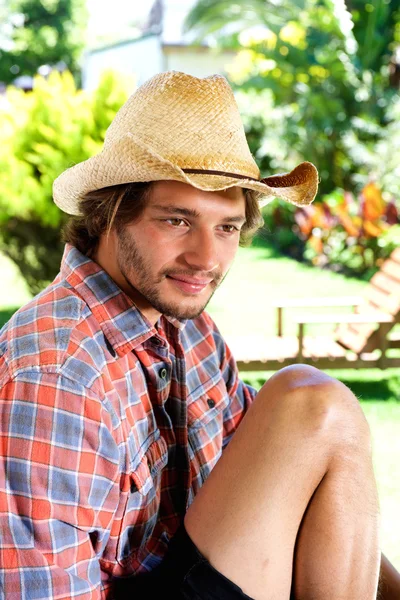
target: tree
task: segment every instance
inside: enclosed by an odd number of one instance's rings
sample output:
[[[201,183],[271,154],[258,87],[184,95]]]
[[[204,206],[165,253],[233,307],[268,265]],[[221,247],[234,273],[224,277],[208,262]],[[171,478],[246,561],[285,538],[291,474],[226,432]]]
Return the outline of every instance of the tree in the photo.
[[[229,45],[240,50],[238,58],[230,73],[232,82],[249,94],[265,95],[266,109],[260,117],[252,114],[248,121],[248,130],[253,152],[258,152],[261,166],[267,169],[277,166],[269,149],[275,148],[278,136],[281,149],[281,167],[290,168],[297,160],[307,158],[316,164],[320,170],[322,192],[328,192],[337,187],[351,188],[355,185],[354,173],[366,173],[363,161],[363,152],[372,148],[381,137],[382,128],[387,122],[390,108],[398,97],[395,81],[390,78],[390,69],[396,47],[400,41],[400,13],[398,1],[372,0],[368,3],[361,0],[304,0],[237,0],[233,3],[222,0],[199,0],[187,18],[187,27],[197,32],[199,39],[211,34],[220,45]],[[249,96],[248,105],[252,104],[254,96]],[[349,155],[350,145],[353,151],[351,160]]]
[[[62,227],[68,217],[54,204],[52,197],[52,185],[55,178],[71,165],[87,159],[101,150],[106,131],[117,111],[126,100],[128,83],[110,73],[105,73],[97,90],[92,94],[77,89],[71,74],[53,72],[47,79],[37,76],[33,91],[27,94],[10,86],[7,90],[6,100],[0,107],[0,173],[0,250],[15,262],[33,294],[39,292],[53,279],[59,268],[63,248],[60,233]]]
[[[7,3],[2,0],[0,7],[0,81],[11,83],[18,75],[35,75],[41,65],[60,66],[64,69],[68,69],[77,77],[79,73],[79,61],[85,42],[84,37],[87,20],[87,14],[85,0],[11,0]]]

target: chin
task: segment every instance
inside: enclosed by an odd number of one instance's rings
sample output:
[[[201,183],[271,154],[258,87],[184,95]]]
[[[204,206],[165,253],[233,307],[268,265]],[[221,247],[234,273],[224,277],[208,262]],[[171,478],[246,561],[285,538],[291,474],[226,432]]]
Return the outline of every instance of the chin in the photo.
[[[208,293],[204,296],[190,297],[178,294],[161,294],[158,289],[156,294],[144,294],[145,290],[141,292],[151,306],[160,313],[168,317],[185,320],[197,318],[204,311],[210,300],[213,294]]]
[[[183,308],[182,306],[178,306],[174,307],[170,305],[168,306],[163,306],[164,310],[161,311],[163,315],[179,319],[184,319],[184,320],[197,318],[206,308],[206,304],[202,303],[202,305],[197,307],[191,306],[186,307],[188,308]]]

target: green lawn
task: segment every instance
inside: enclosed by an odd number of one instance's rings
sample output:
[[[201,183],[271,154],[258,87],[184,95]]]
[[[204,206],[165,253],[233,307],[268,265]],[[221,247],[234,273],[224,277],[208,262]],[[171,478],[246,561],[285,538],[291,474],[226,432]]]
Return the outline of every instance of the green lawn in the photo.
[[[270,303],[279,298],[307,297],[357,296],[361,295],[366,284],[328,271],[322,271],[278,255],[270,248],[241,248],[234,264],[224,282],[214,295],[208,309],[213,316],[222,332],[227,335],[234,333],[239,336],[258,332],[273,335],[276,331],[276,315]],[[285,333],[296,333],[295,327],[291,326],[290,317],[296,309],[286,309],[285,314]],[[324,326],[315,326],[316,328],[310,328],[310,332],[325,331]]]
[[[250,335],[259,332],[270,335],[275,333],[276,319],[271,303],[277,298],[292,297],[360,295],[367,284],[326,271],[321,271],[282,257],[269,248],[240,249],[236,262],[221,287],[215,294],[209,306],[209,311],[225,335]],[[398,518],[398,508],[400,504],[400,401],[400,374],[394,370],[383,371],[374,370],[350,371],[332,371],[331,374],[345,382],[359,398],[372,430],[375,452],[375,468],[380,494],[382,518],[382,547],[394,564],[400,569],[400,522]],[[29,299],[29,292],[10,262],[0,255],[0,272],[2,276],[2,290],[0,296],[0,324],[5,321],[16,308]],[[246,379],[256,387],[260,387],[270,373],[245,373]],[[286,311],[285,332],[296,333],[290,322],[291,310]],[[309,333],[326,331],[326,326],[314,326]]]
[[[17,308],[29,300],[31,296],[29,292],[26,284],[13,262],[0,253],[0,274],[2,284],[0,290],[0,327],[11,315],[15,310]]]
[[[386,402],[372,401],[370,402],[362,402],[362,406],[370,425],[374,442],[374,458],[375,470],[380,497],[382,526],[381,533],[383,550],[400,571],[400,533],[399,516],[400,494],[400,468],[399,464],[400,454],[400,402]]]

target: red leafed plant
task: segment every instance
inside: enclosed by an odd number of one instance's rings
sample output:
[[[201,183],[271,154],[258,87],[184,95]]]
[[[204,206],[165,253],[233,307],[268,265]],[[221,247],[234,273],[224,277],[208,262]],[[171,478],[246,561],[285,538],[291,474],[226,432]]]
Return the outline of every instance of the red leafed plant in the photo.
[[[310,206],[298,208],[294,214],[295,225],[294,229],[305,243],[304,258],[319,266],[329,265],[333,269],[360,275],[373,271],[400,242],[399,214],[394,201],[385,201],[379,188],[374,182],[370,182],[362,190],[357,201],[350,192],[337,192],[324,198],[322,202]]]
[[[363,189],[357,198],[352,193],[338,190],[309,206],[297,208],[287,203],[270,203],[263,210],[266,229],[258,240],[263,244],[263,238],[282,252],[298,260],[304,260],[320,267],[326,267],[352,276],[369,278],[380,265],[400,243],[400,224],[399,213],[394,200],[385,200],[377,184],[371,181]]]

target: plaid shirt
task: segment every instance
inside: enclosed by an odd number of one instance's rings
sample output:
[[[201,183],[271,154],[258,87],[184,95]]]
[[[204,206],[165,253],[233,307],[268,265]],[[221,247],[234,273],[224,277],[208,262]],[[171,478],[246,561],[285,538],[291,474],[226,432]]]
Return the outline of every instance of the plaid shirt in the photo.
[[[70,245],[66,247],[59,275],[52,284],[13,316],[0,333],[0,595],[8,600],[63,598],[95,599],[112,598],[111,579],[150,571],[159,564],[187,509],[239,425],[256,392],[240,381],[234,359],[208,314],[186,322],[161,317],[153,327],[99,266]]]

